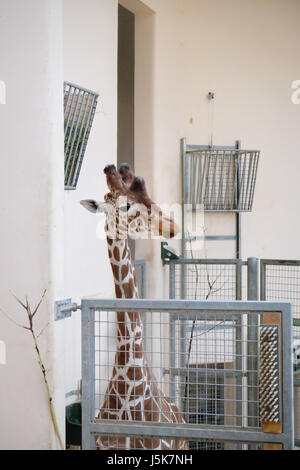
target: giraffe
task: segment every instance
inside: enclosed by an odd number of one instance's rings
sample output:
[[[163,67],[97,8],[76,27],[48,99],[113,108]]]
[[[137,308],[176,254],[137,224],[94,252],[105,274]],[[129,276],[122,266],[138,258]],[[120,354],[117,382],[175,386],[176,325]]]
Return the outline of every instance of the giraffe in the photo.
[[[158,205],[153,202],[147,192],[144,180],[135,176],[128,164],[122,164],[118,172],[114,165],[107,165],[104,170],[110,192],[104,196],[105,202],[101,203],[94,200],[87,200],[81,201],[82,205],[91,212],[103,212],[107,215],[105,227],[107,239],[109,260],[111,264],[117,298],[135,299],[139,298],[135,272],[127,239],[129,233],[134,238],[145,236],[149,233],[167,238],[172,238],[179,232],[174,220],[163,214]],[[180,423],[185,422],[176,405],[161,391],[148,363],[143,348],[143,324],[139,312],[117,312],[117,349],[112,374],[98,418],[103,419],[151,422]],[[96,436],[96,448],[100,450],[125,449],[150,449],[183,450],[187,448],[187,442],[182,440],[174,440],[158,438],[139,438],[103,436]]]

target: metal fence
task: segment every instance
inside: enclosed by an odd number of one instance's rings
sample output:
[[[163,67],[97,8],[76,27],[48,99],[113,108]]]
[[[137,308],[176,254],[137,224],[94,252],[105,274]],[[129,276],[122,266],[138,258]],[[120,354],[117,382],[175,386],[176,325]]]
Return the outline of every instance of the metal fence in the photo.
[[[242,300],[242,260],[234,259],[177,259],[168,262],[169,270],[169,299],[211,300]]]
[[[300,327],[300,260],[284,260],[262,259],[260,261],[261,291],[261,300],[287,300],[293,302],[293,318],[299,321],[299,325]],[[298,322],[296,321],[295,326]]]
[[[292,409],[293,397],[291,356],[290,351],[292,329],[291,322],[291,307],[289,303],[174,300],[97,300],[82,300],[82,415],[83,449],[99,448],[104,449],[164,449],[191,448],[237,449],[283,447],[290,450],[293,446],[293,416]],[[148,324],[144,335],[142,318]],[[186,331],[190,339],[186,343]]]
[[[295,442],[296,446],[300,448],[300,260],[285,260],[263,259],[260,262],[260,282],[261,300],[289,301],[293,303],[293,356],[294,378],[294,392],[295,398],[294,402]]]
[[[147,296],[147,264],[145,260],[134,260],[133,263],[134,266],[137,279],[138,288],[139,296],[140,298],[145,299]]]
[[[300,447],[300,261],[294,260],[259,260],[255,258],[250,258],[246,261],[239,260],[203,259],[188,259],[172,260],[168,262],[170,285],[169,283],[170,298],[212,300],[210,299],[230,300],[246,298],[250,300],[287,301],[293,303],[293,337],[292,341],[293,355],[295,397],[294,407],[296,446]],[[185,331],[187,344],[189,332]],[[211,448],[212,443],[207,443],[207,448]],[[260,285],[259,282],[259,263],[260,265]]]
[[[99,94],[68,82],[64,82],[64,147],[65,169],[65,189],[76,189],[77,184],[84,156],[97,104]]]

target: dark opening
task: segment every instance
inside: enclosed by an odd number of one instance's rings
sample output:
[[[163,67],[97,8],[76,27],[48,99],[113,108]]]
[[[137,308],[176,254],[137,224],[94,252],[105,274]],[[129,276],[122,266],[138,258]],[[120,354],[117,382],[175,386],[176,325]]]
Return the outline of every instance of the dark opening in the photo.
[[[119,4],[118,11],[118,143],[117,160],[118,166],[122,163],[128,163],[134,170],[134,81],[135,59],[135,18],[134,14]],[[133,258],[134,258],[134,240],[128,240]]]

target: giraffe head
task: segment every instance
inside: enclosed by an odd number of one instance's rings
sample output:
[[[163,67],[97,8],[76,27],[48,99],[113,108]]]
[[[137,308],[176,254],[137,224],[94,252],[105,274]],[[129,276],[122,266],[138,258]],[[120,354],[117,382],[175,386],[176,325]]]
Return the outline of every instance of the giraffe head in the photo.
[[[104,168],[104,173],[106,174],[107,184],[110,192],[105,195],[104,202],[92,200],[84,200],[80,202],[86,209],[94,213],[106,213],[106,223],[105,227],[108,237],[115,239],[125,239],[129,237],[134,239],[149,238],[158,236],[167,239],[173,238],[180,231],[172,216],[166,215],[157,204],[152,201],[147,192],[143,178],[136,177],[128,164],[122,164],[118,171],[114,165],[109,165]]]

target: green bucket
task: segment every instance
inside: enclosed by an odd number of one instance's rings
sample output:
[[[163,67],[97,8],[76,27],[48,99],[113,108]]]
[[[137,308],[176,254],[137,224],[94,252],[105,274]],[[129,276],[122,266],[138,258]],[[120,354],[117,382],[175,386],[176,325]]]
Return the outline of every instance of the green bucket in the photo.
[[[81,436],[81,402],[78,402],[71,404],[66,407],[66,445],[68,446],[72,445],[81,446],[82,441]]]

